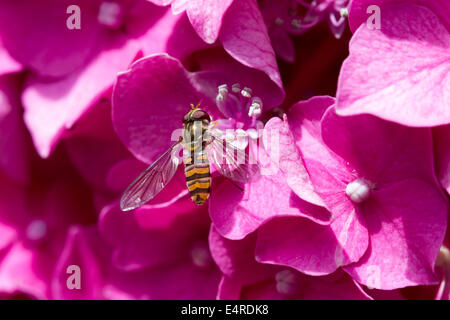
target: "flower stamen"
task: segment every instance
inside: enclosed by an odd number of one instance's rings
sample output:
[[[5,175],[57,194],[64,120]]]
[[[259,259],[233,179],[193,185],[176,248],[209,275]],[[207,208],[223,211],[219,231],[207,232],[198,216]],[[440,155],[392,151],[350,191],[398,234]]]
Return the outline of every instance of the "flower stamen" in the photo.
[[[349,198],[354,202],[356,203],[360,203],[364,201],[369,197],[371,189],[372,189],[372,184],[369,182],[361,178],[359,178],[349,183],[346,188],[346,193]]]

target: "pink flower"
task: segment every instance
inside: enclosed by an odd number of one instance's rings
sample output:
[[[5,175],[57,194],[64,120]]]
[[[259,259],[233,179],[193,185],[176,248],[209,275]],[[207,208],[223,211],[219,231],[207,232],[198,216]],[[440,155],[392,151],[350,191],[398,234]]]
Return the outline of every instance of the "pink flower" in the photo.
[[[138,55],[164,51],[171,53],[181,58],[204,45],[188,24],[184,23],[182,16],[176,17],[166,10],[153,5],[144,0],[136,0],[125,2],[109,0],[78,1],[82,16],[80,29],[70,30],[65,24],[70,15],[66,13],[67,7],[73,3],[69,1],[52,1],[1,2],[0,7],[0,38],[11,56],[33,72],[26,76],[25,86],[22,95],[25,112],[25,122],[32,135],[38,153],[43,157],[48,157],[67,129],[72,127],[83,114],[98,102],[104,94],[109,92],[118,72],[125,70]]]
[[[416,1],[362,1],[354,0],[349,18],[354,30],[359,26],[350,43],[350,54],[342,66],[337,91],[336,110],[341,115],[371,114],[384,119],[410,126],[434,126],[450,123],[450,92],[448,88],[450,84],[450,6],[446,0]],[[369,29],[365,22],[368,17],[364,10],[375,4],[381,5],[381,30]]]
[[[255,260],[254,253],[257,236],[254,232],[241,240],[229,240],[222,237],[212,226],[209,237],[209,241],[213,257],[223,274],[218,293],[219,299],[302,299],[356,299],[363,300],[371,298],[348,275],[341,271],[328,276],[318,277],[307,276],[291,268],[280,266],[259,263]]]
[[[332,97],[316,97],[293,106],[288,113],[288,122],[315,189],[334,216],[330,226],[320,226],[302,219],[290,218],[276,219],[259,229],[256,251],[256,258],[262,262],[288,265],[308,274],[318,275],[331,273],[341,265],[357,281],[372,288],[391,289],[412,285],[435,283],[434,265],[445,231],[448,204],[437,183],[433,168],[431,130],[407,128],[369,116],[340,117],[335,114]]]
[[[185,113],[189,104],[202,100],[202,107],[212,115],[213,119],[224,119],[233,128],[251,129],[257,114],[249,114],[253,105],[266,109],[279,103],[280,93],[277,86],[267,78],[257,75],[264,75],[260,71],[250,70],[221,55],[217,55],[213,62],[209,62],[214,55],[204,55],[199,61],[204,64],[201,72],[188,73],[177,60],[164,55],[157,55],[137,61],[127,73],[121,74],[114,89],[113,100],[113,122],[118,135],[131,152],[140,160],[149,163],[167,149],[173,139],[178,137],[171,137],[173,132],[181,127],[180,120]],[[234,185],[226,181],[220,184],[220,178],[215,180],[209,205],[211,218],[221,233],[229,238],[238,239],[255,230],[259,225],[277,215],[293,215],[310,216],[315,222],[328,223],[330,214],[324,209],[311,206],[306,202],[291,194],[291,190],[283,177],[275,174],[246,186],[244,193]],[[223,86],[222,83],[232,83],[240,81],[253,90],[240,87],[235,93],[236,86]],[[264,201],[260,201],[260,194],[270,194],[277,199],[267,197]],[[178,183],[184,183],[184,178],[180,177]],[[315,202],[321,201],[316,195]]]

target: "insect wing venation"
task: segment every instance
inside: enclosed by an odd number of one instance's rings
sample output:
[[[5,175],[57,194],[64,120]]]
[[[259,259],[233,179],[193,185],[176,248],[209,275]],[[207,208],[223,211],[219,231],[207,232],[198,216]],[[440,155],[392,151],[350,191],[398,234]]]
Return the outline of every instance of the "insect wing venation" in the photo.
[[[164,188],[174,175],[180,162],[177,153],[179,152],[180,140],[172,146],[156,160],[130,184],[124,192],[121,198],[120,204],[121,210],[128,211],[140,207],[154,197]]]

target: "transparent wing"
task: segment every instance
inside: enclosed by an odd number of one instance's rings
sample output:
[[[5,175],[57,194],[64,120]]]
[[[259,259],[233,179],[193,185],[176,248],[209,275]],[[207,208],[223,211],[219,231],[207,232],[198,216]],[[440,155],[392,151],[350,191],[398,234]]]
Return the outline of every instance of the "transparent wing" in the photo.
[[[244,150],[239,149],[223,138],[219,132],[215,130],[211,130],[208,132],[210,136],[208,143],[205,149],[209,159],[216,167],[221,174],[226,177],[236,181],[246,183],[256,178],[260,173],[260,168],[256,160],[252,157]]]
[[[124,192],[121,198],[120,205],[122,211],[128,211],[137,208],[141,206],[156,196],[174,176],[180,161],[176,155],[181,146],[179,140],[155,161],[130,184]]]

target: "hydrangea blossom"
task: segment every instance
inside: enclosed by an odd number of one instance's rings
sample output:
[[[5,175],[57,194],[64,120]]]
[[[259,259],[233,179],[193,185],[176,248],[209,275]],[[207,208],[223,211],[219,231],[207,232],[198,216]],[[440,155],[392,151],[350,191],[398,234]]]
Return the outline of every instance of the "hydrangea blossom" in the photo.
[[[449,230],[450,160],[449,66],[450,2],[446,0],[94,0],[2,0],[0,10],[0,299],[436,299],[449,300],[450,277]],[[219,129],[230,144],[249,152],[259,166],[259,173],[244,183],[219,175],[220,169],[211,161],[212,182],[209,200],[200,207],[190,200],[183,164],[178,167],[171,181],[152,200],[129,212],[122,212],[118,200],[131,181],[180,137],[183,117],[193,105],[204,109],[213,118],[209,128]],[[350,31],[342,37],[348,20]]]
[[[434,264],[445,233],[448,203],[441,191],[434,174],[431,133],[429,129],[414,129],[400,126],[369,116],[340,117],[335,114],[332,97],[315,97],[306,102],[301,102],[290,109],[287,120],[295,138],[315,189],[334,216],[329,227],[312,226],[308,223],[290,218],[273,222],[263,227],[257,245],[256,254],[259,261],[289,265],[309,274],[327,274],[341,266],[359,282],[373,288],[392,289],[409,285],[434,283],[437,279],[434,273]]]

